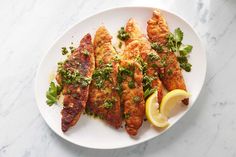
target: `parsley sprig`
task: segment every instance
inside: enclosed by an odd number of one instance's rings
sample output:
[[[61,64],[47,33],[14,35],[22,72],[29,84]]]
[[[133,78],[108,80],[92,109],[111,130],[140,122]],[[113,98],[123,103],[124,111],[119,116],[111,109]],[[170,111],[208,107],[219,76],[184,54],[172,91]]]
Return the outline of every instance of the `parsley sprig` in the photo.
[[[178,54],[179,54],[178,60],[180,64],[180,67],[186,71],[190,73],[192,65],[189,63],[187,57],[192,50],[192,45],[184,45],[182,42],[184,34],[183,33],[180,28],[178,28],[174,30],[174,33],[170,33],[167,38],[167,47],[170,51],[175,52]]]
[[[46,93],[46,99],[47,97],[46,103],[50,106],[51,106],[56,102],[57,102],[59,94],[61,93],[62,89],[62,87],[57,85],[53,82],[51,82],[48,90]]]

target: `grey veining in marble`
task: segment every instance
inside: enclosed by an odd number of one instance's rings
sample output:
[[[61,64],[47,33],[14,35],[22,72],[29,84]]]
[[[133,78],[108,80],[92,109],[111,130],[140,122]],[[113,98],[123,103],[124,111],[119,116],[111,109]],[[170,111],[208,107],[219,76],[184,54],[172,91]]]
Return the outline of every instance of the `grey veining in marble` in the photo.
[[[0,99],[0,157],[35,157],[68,156],[77,157],[92,156],[101,157],[105,156],[122,157],[126,156],[131,157],[137,156],[142,157],[151,157],[158,156],[169,157],[173,156],[180,157],[186,156],[199,157],[220,157],[224,156],[231,157],[236,157],[236,94],[235,90],[236,86],[236,0],[150,0],[146,1],[142,0],[122,0],[116,1],[96,0],[73,0],[69,1],[65,0],[50,1],[44,0],[0,0],[0,7]],[[179,14],[187,20],[196,30],[199,34],[206,48],[208,65],[206,82],[204,88],[192,110],[171,129],[162,136],[139,145],[127,148],[115,150],[95,150],[79,147],[64,141],[50,130],[40,115],[34,97],[34,79],[37,67],[44,54],[54,40],[63,33],[66,29],[80,20],[88,16],[108,8],[120,6],[153,6],[168,9]]]

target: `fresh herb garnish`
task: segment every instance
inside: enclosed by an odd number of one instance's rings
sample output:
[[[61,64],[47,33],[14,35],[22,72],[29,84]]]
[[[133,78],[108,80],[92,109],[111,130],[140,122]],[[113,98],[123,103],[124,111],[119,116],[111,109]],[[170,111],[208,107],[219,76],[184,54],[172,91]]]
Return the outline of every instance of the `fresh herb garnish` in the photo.
[[[109,80],[110,78],[110,74],[112,71],[112,64],[107,64],[102,67],[98,69],[96,69],[93,75],[93,79],[95,80],[95,86],[98,88],[102,88],[104,85],[105,80]]]
[[[117,37],[121,40],[124,41],[130,38],[129,34],[124,30],[124,27],[120,27],[122,28],[118,31],[118,33]]]
[[[146,91],[146,89],[151,87],[151,85],[152,81],[156,78],[146,75],[144,75],[143,80],[143,87]]]
[[[141,69],[144,75],[145,73],[146,75],[147,67],[147,63],[143,61],[143,60],[139,55],[137,58],[136,56],[136,61],[141,65]]]
[[[69,52],[66,47],[62,47],[61,49],[63,49],[61,51],[62,55],[66,55],[68,52],[69,54]]]
[[[128,82],[129,89],[130,88],[132,88],[130,89],[135,88],[135,84],[134,81],[132,81]]]
[[[189,72],[191,71],[192,64],[191,66],[190,62],[189,64],[188,61],[187,57],[183,56],[179,56],[181,57],[177,57],[179,64],[180,62],[180,67],[186,71]]]
[[[151,43],[151,48],[155,50],[156,52],[161,53],[163,50],[162,46],[154,42],[155,43]]]
[[[60,93],[62,89],[62,87],[60,86],[55,85],[55,83],[53,82],[51,82],[48,90],[46,93],[46,97],[47,97],[46,103],[50,106],[52,106],[56,101],[57,103],[58,97],[58,96]]]
[[[120,67],[119,70],[121,74],[127,75],[133,77],[134,75],[133,71],[130,70],[126,68],[122,67]]]
[[[69,47],[69,48],[72,54],[76,49],[76,48],[72,46]]]
[[[157,54],[153,53],[149,53],[151,54],[148,54],[148,60],[151,61],[155,61],[160,59],[160,58]]]
[[[173,72],[172,69],[169,69],[168,68],[167,73],[169,76],[172,75]]]
[[[89,56],[90,52],[89,51],[85,49],[85,50],[81,52],[86,56]]]
[[[116,61],[117,62],[121,60],[120,55],[116,54],[114,57],[114,61]]]
[[[80,83],[81,86],[84,87],[89,85],[91,81],[91,78],[83,76],[76,70],[72,71],[69,70],[64,68],[63,63],[58,63],[58,68],[57,72],[59,73],[62,78],[62,83],[65,84],[63,83],[70,84],[75,84]]]
[[[187,57],[190,52],[191,52],[193,47],[190,45],[186,45],[182,44],[183,36],[184,35],[180,28],[176,28],[178,29],[175,29],[174,33],[170,33],[167,38],[168,42],[167,41],[167,46],[171,52],[172,51],[175,52],[180,55],[178,58],[179,64],[180,62],[180,67],[186,71],[190,73],[192,65],[189,63]]]
[[[155,92],[157,90],[153,88],[154,89],[147,88],[149,89],[146,89],[144,93],[144,97],[145,99],[149,97],[147,96],[149,96]]]
[[[119,43],[118,47],[121,48],[122,46],[122,42],[119,42]]]
[[[187,56],[192,50],[192,45],[181,45],[179,49],[180,56]]]
[[[111,109],[112,108],[115,101],[113,100],[105,100],[104,105],[103,103],[103,107],[107,109]]]
[[[122,86],[118,81],[118,84],[116,88],[117,91],[120,97],[122,94],[123,88],[122,90]]]
[[[130,113],[124,113],[123,116],[124,119],[128,119],[130,117]]]

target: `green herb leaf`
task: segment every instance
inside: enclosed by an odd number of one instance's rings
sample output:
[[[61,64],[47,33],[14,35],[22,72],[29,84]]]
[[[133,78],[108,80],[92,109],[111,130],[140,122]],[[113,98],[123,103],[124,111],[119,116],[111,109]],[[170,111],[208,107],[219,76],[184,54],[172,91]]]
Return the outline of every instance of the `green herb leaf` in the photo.
[[[145,99],[156,91],[155,87],[154,89],[147,88],[149,89],[146,89],[144,93],[144,97]]]
[[[62,47],[61,49],[63,49],[61,51],[62,55],[66,55],[68,52],[69,54],[69,52],[66,47]]]
[[[107,64],[102,67],[98,69],[96,69],[93,75],[93,79],[95,80],[95,86],[98,88],[102,88],[104,84],[105,80],[109,80],[110,78],[110,72],[111,74],[113,67],[112,69],[112,64]]]
[[[154,42],[155,43],[151,43],[151,48],[155,50],[156,52],[161,53],[163,50],[162,46]]]
[[[132,89],[135,88],[135,84],[134,81],[132,81],[128,82],[129,89],[130,88]]]
[[[124,119],[128,119],[130,117],[130,113],[124,113],[123,116]]]
[[[181,45],[179,49],[179,52],[181,56],[186,56],[191,52],[193,47],[191,46],[193,45]]]
[[[118,33],[117,37],[121,40],[124,41],[130,38],[129,34],[124,30],[124,27],[120,27],[122,28],[118,31]]]
[[[173,72],[172,69],[169,69],[168,68],[167,73],[169,76],[172,75]]]
[[[156,61],[160,59],[160,58],[157,54],[153,53],[149,53],[151,54],[148,54],[148,60],[151,61]]]
[[[90,54],[90,52],[89,51],[85,49],[85,50],[82,51],[82,52],[85,56],[89,56]]]
[[[182,63],[181,62],[180,67],[186,71],[186,72],[190,72],[191,70],[192,65],[191,64],[187,62],[188,63]]]
[[[181,29],[179,28],[178,28],[174,30],[174,38],[177,43],[181,43],[183,39],[183,33]]]
[[[103,107],[107,109],[111,109],[112,108],[114,103],[115,103],[115,100],[113,99],[111,100],[105,100],[104,105],[103,103]]]
[[[47,97],[46,103],[50,106],[52,106],[58,99],[58,95],[61,93],[62,87],[55,85],[55,83],[53,82],[51,82],[48,90],[46,93],[46,99]]]

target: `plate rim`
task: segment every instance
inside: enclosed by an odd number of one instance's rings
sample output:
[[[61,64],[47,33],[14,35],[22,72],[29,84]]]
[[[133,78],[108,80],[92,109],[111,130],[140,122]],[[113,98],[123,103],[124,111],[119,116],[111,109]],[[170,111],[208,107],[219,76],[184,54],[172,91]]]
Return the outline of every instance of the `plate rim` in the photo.
[[[184,18],[178,14],[165,8],[161,7],[140,6],[121,6],[119,7],[109,7],[111,8],[101,10],[83,18],[82,18],[73,24],[63,31],[63,33],[58,36],[47,49],[40,61],[37,68],[35,77],[34,82],[34,96],[36,100],[36,104],[41,116],[46,123],[53,132],[58,136],[64,140],[68,142],[77,146],[85,148],[101,150],[105,150],[118,149],[125,148],[137,145],[159,137],[165,133],[169,130],[177,123],[192,109],[196,102],[199,98],[199,96],[203,89],[204,85],[206,81],[207,67],[207,59],[206,50],[204,45],[198,33],[190,23]],[[102,147],[92,147],[88,145],[84,144],[79,144],[69,139],[62,136],[56,131],[53,129],[45,118],[44,114],[40,108],[39,105],[40,101],[37,95],[38,88],[37,84],[39,76],[40,69],[46,57],[49,53],[52,48],[67,32],[75,27],[80,23],[81,23],[87,19],[92,17],[109,11],[123,9],[130,9],[138,9],[136,8],[142,9],[158,9],[161,11],[163,11],[173,15],[179,18],[187,24],[193,31],[197,37],[199,41],[199,43],[202,49],[204,57],[204,75],[200,90],[196,97],[195,101],[193,102],[191,106],[189,106],[185,113],[172,125],[165,130],[161,132],[155,136],[144,139],[137,142],[133,144],[129,144],[120,146],[114,146],[106,148]]]

